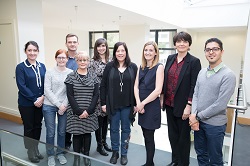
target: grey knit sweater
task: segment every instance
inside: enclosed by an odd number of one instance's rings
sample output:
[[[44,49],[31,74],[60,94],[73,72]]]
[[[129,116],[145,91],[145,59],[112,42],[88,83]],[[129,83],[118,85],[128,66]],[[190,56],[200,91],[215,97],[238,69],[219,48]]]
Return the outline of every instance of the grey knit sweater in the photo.
[[[216,126],[220,126],[226,124],[227,122],[226,109],[229,101],[234,92],[236,84],[236,78],[234,74],[228,67],[224,66],[217,72],[213,75],[209,77],[207,77],[206,72],[207,72],[207,68],[203,68],[199,73],[196,84],[193,96],[192,103],[192,113],[195,114],[198,112],[198,115],[204,123]]]
[[[55,66],[55,68],[52,69],[47,71],[45,75],[44,92],[45,95],[44,104],[58,107],[62,104],[66,106],[68,105],[68,102],[66,92],[66,86],[64,83],[65,80],[68,74],[72,72],[72,70],[67,68],[66,69],[65,71],[58,71]]]

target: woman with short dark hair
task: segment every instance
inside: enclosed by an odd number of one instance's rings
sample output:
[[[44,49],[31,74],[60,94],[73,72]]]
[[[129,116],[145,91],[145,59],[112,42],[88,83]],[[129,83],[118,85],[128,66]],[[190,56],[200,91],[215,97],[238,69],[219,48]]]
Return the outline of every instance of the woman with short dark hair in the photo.
[[[194,89],[196,82],[197,76],[201,68],[200,60],[189,53],[190,47],[192,43],[192,39],[190,35],[186,32],[178,32],[173,38],[174,45],[177,51],[176,54],[169,55],[166,63],[165,68],[162,100],[161,101],[163,105],[163,110],[166,110],[167,116],[168,130],[168,134],[171,147],[172,151],[172,162],[166,166],[189,166],[190,150],[190,135],[189,116],[191,112],[192,100]]]

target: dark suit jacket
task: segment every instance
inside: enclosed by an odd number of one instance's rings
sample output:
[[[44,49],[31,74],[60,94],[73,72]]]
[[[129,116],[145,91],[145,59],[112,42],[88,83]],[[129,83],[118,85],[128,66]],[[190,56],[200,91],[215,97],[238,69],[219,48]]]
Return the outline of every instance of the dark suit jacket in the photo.
[[[199,59],[195,57],[188,53],[187,54],[179,76],[176,89],[175,88],[174,102],[174,106],[173,111],[174,109],[174,115],[177,117],[181,117],[188,101],[188,98],[192,98],[193,97],[194,89],[199,71],[201,70],[201,64]],[[170,68],[175,60],[177,56],[177,54],[172,54],[174,55],[169,55],[165,66],[164,77],[164,82],[163,89],[162,93],[164,94],[163,109],[164,110],[165,110],[165,106],[166,94],[168,79],[167,81],[168,76],[168,72]]]

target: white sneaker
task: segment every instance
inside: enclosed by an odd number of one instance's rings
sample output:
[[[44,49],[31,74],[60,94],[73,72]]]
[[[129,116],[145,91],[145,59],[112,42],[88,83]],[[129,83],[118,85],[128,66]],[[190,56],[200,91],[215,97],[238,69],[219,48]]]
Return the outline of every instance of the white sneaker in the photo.
[[[56,165],[54,156],[50,156],[49,158],[48,156],[48,166],[55,166]]]
[[[62,164],[62,165],[67,163],[67,159],[65,158],[63,154],[59,154],[57,157],[57,159],[58,159],[60,164]]]

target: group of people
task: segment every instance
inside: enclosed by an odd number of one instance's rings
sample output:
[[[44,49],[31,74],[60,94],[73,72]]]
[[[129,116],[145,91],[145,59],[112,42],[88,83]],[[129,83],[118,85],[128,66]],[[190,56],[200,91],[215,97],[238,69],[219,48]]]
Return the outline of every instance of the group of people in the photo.
[[[199,165],[223,165],[222,150],[224,135],[227,121],[226,116],[226,106],[234,91],[235,85],[235,75],[222,61],[223,47],[222,42],[216,38],[212,38],[206,41],[204,49],[205,55],[209,63],[208,67],[201,70],[201,64],[199,59],[188,52],[192,43],[192,37],[186,32],[179,32],[174,36],[173,41],[177,54],[169,55],[165,67],[159,61],[159,50],[157,44],[152,41],[145,43],[142,52],[142,60],[139,69],[136,64],[131,61],[126,43],[118,42],[114,45],[112,61],[110,60],[109,49],[106,39],[102,38],[96,40],[94,47],[94,55],[91,60],[86,51],[77,51],[78,45],[78,37],[74,34],[67,34],[66,39],[66,46],[69,50],[59,49],[55,54],[56,67],[47,71],[44,65],[36,60],[39,52],[38,44],[32,40],[26,43],[24,50],[28,58],[16,66],[16,80],[18,88],[18,106],[24,126],[24,136],[37,140],[40,140],[42,124],[42,118],[44,117],[46,129],[46,147],[48,158],[48,166],[56,166],[55,156],[61,164],[68,163],[62,149],[69,149],[71,145],[71,135],[73,135],[73,151],[89,156],[91,141],[91,133],[95,132],[97,147],[97,152],[104,156],[108,156],[108,152],[113,152],[109,162],[115,165],[120,156],[120,165],[125,165],[129,162],[127,156],[131,131],[131,126],[135,120],[136,113],[138,113],[138,123],[142,128],[146,151],[146,162],[142,166],[154,166],[155,142],[154,136],[155,130],[161,127],[161,109],[166,110],[168,127],[168,134],[172,152],[172,162],[167,166],[188,166],[190,153],[190,132],[193,128],[195,138],[194,143]],[[28,139],[24,139],[24,143],[27,150],[28,157],[31,162],[37,163],[44,158],[39,152],[37,141],[33,143]],[[54,150],[55,141],[56,115],[58,120],[57,125],[57,151]],[[106,139],[109,123],[110,129],[111,148],[107,143]],[[80,156],[75,156],[73,166],[80,166]],[[84,158],[84,165],[90,166],[91,162],[88,158]]]

